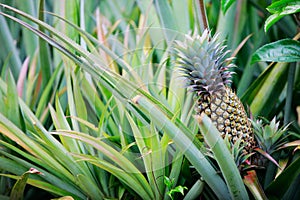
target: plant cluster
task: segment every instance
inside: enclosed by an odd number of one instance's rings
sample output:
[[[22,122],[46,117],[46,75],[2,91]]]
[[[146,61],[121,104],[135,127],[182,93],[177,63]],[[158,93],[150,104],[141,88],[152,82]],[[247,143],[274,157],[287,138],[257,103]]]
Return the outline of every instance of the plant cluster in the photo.
[[[299,149],[300,145],[300,69],[299,16],[300,2],[292,0],[268,1],[213,0],[199,1],[132,0],[120,1],[111,0],[35,1],[16,1],[0,0],[0,199],[200,199],[299,199],[300,165]]]

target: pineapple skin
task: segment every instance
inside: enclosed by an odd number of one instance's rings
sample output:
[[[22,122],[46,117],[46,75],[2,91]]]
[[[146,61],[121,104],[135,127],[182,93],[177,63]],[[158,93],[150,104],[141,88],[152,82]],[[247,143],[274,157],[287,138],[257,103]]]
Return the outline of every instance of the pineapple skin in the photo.
[[[202,36],[196,35],[193,36],[187,35],[184,42],[176,41],[175,53],[178,58],[177,63],[184,76],[187,81],[187,85],[191,91],[195,93],[196,99],[196,115],[201,115],[203,112],[208,115],[221,134],[224,139],[227,134],[227,137],[233,145],[241,137],[241,144],[244,145],[243,154],[249,154],[256,146],[251,123],[248,118],[243,105],[237,96],[229,86],[232,72],[227,69],[234,67],[230,62],[233,58],[224,58],[228,55],[229,51],[224,51],[225,47],[222,42],[219,42],[217,35],[210,39],[210,32],[207,30],[203,32]]]
[[[203,112],[208,115],[221,134],[223,139],[227,134],[229,140],[233,144],[241,137],[241,143],[245,145],[243,152],[246,154],[251,152],[256,145],[253,135],[252,126],[250,121],[249,121],[243,105],[235,93],[229,87],[225,87],[224,91],[217,92],[212,95],[205,96],[205,95],[198,97],[195,109],[196,111],[196,115],[200,116]]]

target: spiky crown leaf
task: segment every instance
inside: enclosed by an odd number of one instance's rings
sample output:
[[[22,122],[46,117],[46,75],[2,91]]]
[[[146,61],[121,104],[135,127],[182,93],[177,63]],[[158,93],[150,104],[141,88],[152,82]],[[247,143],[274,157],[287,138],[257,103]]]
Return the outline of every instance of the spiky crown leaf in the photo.
[[[176,41],[174,50],[178,58],[177,63],[179,67],[183,72],[188,81],[188,86],[192,88],[190,89],[198,94],[196,95],[201,95],[201,93],[212,94],[216,91],[222,90],[232,81],[230,80],[232,72],[227,70],[236,65],[227,63],[233,59],[231,58],[226,58],[229,52],[230,51],[225,51],[226,46],[218,40],[218,35],[213,36],[215,37],[210,38],[210,32],[206,29],[201,36],[196,34],[192,35],[186,35],[184,41]]]

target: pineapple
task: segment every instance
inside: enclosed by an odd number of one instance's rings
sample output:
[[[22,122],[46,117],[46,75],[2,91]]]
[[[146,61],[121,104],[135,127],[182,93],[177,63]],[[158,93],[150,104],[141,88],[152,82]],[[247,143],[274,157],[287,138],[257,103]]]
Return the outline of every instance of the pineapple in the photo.
[[[251,123],[248,119],[244,107],[239,99],[229,86],[232,73],[228,69],[233,67],[236,65],[229,64],[232,58],[224,58],[228,55],[229,51],[225,51],[226,46],[223,45],[223,43],[218,41],[217,36],[210,38],[210,33],[206,30],[201,36],[197,35],[191,36],[189,35],[185,36],[184,42],[176,41],[175,53],[178,58],[177,63],[187,81],[188,87],[195,93],[196,99],[196,115],[201,115],[203,112],[210,117],[213,123],[217,128],[224,139],[225,135],[233,146],[238,139],[244,147],[243,153],[249,154],[256,145],[253,134]]]

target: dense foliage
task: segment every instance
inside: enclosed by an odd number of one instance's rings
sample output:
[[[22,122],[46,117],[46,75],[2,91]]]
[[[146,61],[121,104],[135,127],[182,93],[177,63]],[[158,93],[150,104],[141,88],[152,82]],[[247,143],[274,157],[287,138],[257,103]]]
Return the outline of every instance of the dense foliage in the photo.
[[[195,1],[135,0],[117,1],[113,0],[23,1],[0,0],[0,198],[5,199],[48,199],[52,198],[73,199],[191,199],[231,199],[299,199],[300,167],[299,149],[300,145],[300,67],[299,20],[300,2],[288,0],[275,1],[217,0]],[[246,107],[254,128],[256,139],[261,146],[256,151],[257,165],[245,166],[250,155],[241,158],[239,143],[231,147],[226,140],[222,140],[218,131],[207,116],[194,119],[194,95],[187,91],[183,80],[175,65],[176,57],[173,51],[175,40],[182,41],[184,36],[191,33],[202,34],[206,28],[225,42],[236,66],[231,86]]]

